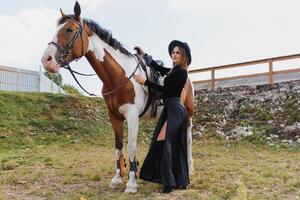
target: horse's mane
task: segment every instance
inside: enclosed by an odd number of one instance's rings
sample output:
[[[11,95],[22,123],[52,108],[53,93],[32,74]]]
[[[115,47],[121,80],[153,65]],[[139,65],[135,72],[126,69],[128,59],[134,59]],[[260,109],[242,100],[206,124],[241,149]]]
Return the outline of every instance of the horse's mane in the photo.
[[[84,23],[86,23],[97,36],[98,36],[106,43],[112,47],[116,50],[118,50],[122,53],[128,56],[133,56],[132,52],[131,54],[127,49],[126,50],[123,46],[119,41],[114,38],[113,37],[111,32],[105,29],[100,26],[94,21],[90,19],[83,19]],[[57,20],[57,22],[58,25],[62,24],[68,20],[70,19],[74,19],[74,15],[66,15]]]

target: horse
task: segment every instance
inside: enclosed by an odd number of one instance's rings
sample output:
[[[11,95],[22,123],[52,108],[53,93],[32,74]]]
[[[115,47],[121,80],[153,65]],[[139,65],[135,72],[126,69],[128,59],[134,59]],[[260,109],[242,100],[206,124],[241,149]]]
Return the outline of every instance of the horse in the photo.
[[[123,124],[126,119],[128,128],[128,152],[130,164],[129,178],[125,190],[126,193],[136,193],[138,188],[137,179],[137,162],[136,158],[137,148],[137,138],[139,122],[139,116],[145,107],[149,92],[147,87],[138,83],[132,78],[133,74],[140,74],[145,77],[149,71],[144,71],[137,67],[139,63],[135,56],[126,49],[123,46],[119,41],[112,37],[112,33],[101,27],[95,21],[80,17],[81,9],[77,0],[74,7],[74,14],[66,14],[60,9],[61,16],[58,20],[57,30],[54,36],[53,41],[49,43],[41,59],[42,64],[45,70],[52,73],[57,73],[61,67],[69,66],[72,61],[77,60],[84,56],[88,61],[96,73],[103,83],[102,91],[102,95],[108,109],[108,115],[115,134],[115,153],[117,166],[115,175],[112,179],[109,186],[114,189],[120,187],[125,171],[125,158],[123,150]],[[194,88],[189,78],[183,88],[184,94],[181,98],[188,114],[187,147],[189,173],[193,175],[194,171],[192,153],[192,135],[191,131],[192,125],[192,118],[194,110]],[[144,114],[143,118],[150,116],[148,111]]]

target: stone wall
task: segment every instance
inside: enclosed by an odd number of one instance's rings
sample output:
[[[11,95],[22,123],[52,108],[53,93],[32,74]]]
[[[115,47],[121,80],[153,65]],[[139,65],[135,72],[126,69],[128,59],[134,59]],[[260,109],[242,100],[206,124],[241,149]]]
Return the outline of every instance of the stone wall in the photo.
[[[272,88],[269,84],[256,86],[243,86],[227,88],[219,88],[212,92],[210,90],[204,89],[195,91],[195,98],[196,108],[194,120],[194,136],[200,136],[204,133],[210,133],[215,134],[229,140],[244,137],[252,138],[268,142],[271,145],[277,142],[292,144],[300,144],[300,80],[281,83],[276,83]]]

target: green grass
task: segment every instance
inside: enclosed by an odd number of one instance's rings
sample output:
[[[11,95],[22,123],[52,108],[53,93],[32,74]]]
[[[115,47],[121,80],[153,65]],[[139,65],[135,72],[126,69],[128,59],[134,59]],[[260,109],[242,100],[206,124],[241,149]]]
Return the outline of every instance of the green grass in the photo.
[[[238,200],[251,199],[300,199],[300,152],[299,148],[280,146],[269,147],[263,144],[246,140],[228,142],[212,137],[213,133],[206,134],[201,138],[193,142],[193,152],[196,174],[191,177],[191,183],[188,190],[179,190],[167,195],[160,193],[162,186],[138,180],[139,190],[137,194],[124,194],[125,186],[128,179],[127,174],[123,179],[123,184],[120,189],[112,190],[108,186],[115,173],[114,140],[112,128],[108,123],[107,112],[103,101],[97,98],[75,97],[76,96],[67,97],[59,95],[40,94],[8,93],[2,92],[0,96],[0,136],[0,199],[78,199],[82,198],[89,199],[211,199],[234,199]],[[150,121],[141,123],[138,138],[138,158],[141,164],[147,152],[154,123]],[[127,133],[125,133],[125,146],[126,160],[128,160],[126,144]]]
[[[37,146],[25,149],[3,150],[0,153],[1,166],[0,187],[6,199],[21,199],[25,197],[34,198],[65,199],[78,199],[82,197],[89,199],[167,199],[171,198],[186,199],[297,199],[300,194],[300,151],[280,148],[272,149],[265,146],[256,146],[245,142],[227,143],[209,138],[195,141],[193,146],[196,174],[191,177],[191,183],[188,190],[182,190],[166,195],[160,193],[161,186],[139,180],[140,187],[138,194],[125,194],[124,192],[127,176],[123,178],[124,183],[120,189],[112,190],[108,186],[115,171],[113,137],[108,137],[106,142],[102,144],[102,137],[94,138],[96,144],[89,144],[83,141],[73,144],[67,144],[63,141],[44,146]],[[139,139],[138,158],[142,163],[148,148],[148,144],[143,144]]]

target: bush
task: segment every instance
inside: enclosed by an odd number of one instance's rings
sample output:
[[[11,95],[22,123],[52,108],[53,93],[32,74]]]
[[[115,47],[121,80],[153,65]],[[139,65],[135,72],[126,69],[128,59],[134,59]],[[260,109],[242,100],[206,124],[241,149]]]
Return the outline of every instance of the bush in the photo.
[[[82,93],[76,88],[72,85],[66,84],[64,84],[63,87],[62,87],[67,94],[78,95],[82,95]]]

